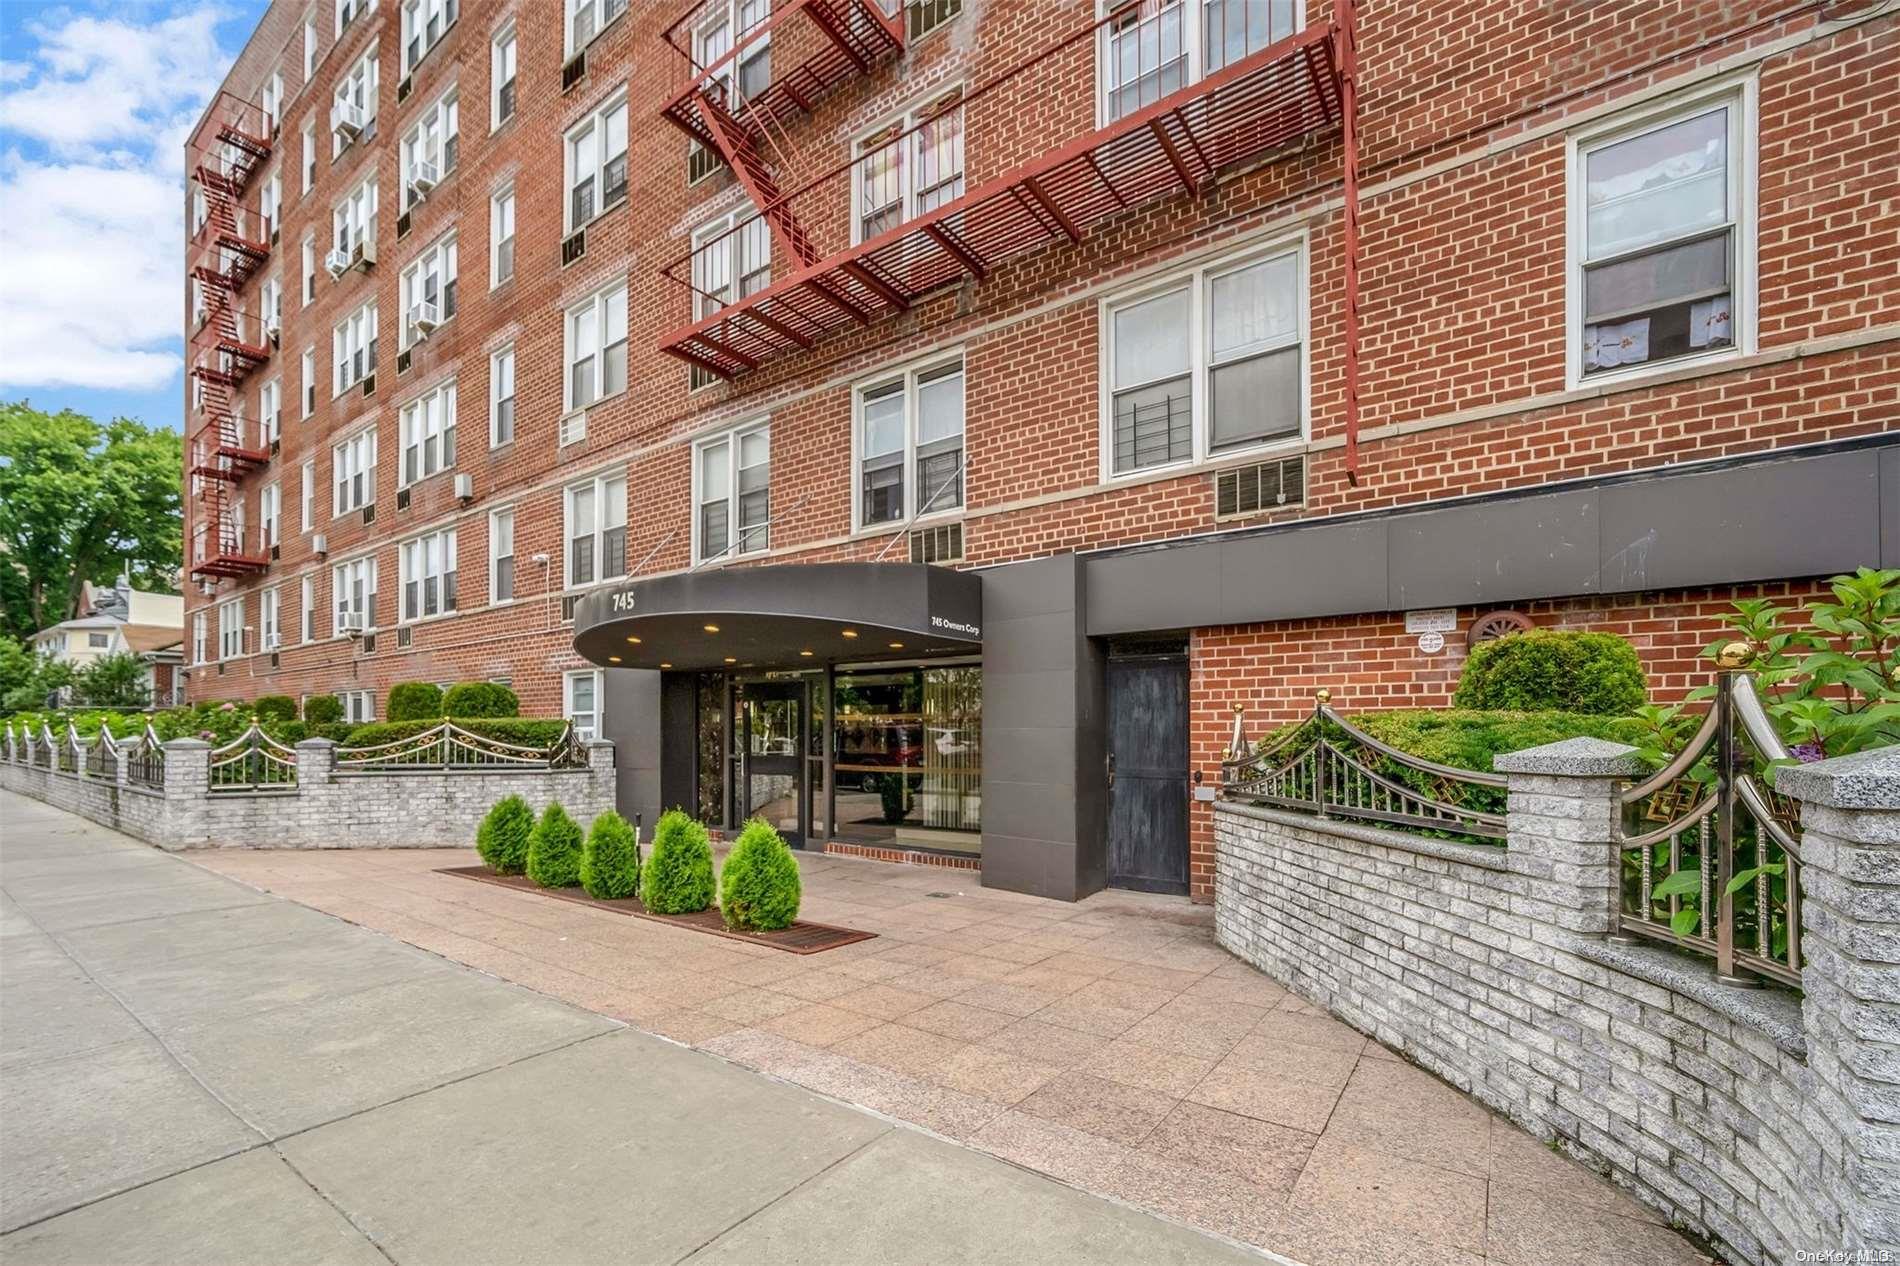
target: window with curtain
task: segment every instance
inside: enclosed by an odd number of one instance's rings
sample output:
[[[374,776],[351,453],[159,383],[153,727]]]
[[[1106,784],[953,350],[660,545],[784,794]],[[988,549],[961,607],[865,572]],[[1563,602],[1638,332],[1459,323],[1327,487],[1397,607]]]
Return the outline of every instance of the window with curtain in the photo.
[[[698,452],[697,520],[699,560],[712,561],[729,555],[755,552],[769,547],[769,521],[770,443],[768,426],[754,426],[701,443]]]
[[[1209,449],[1213,451],[1298,433],[1301,427],[1300,322],[1299,259],[1285,254],[1212,277],[1208,283],[1209,333],[1208,379]]]
[[[1115,472],[1120,472],[1188,460],[1192,457],[1191,290],[1187,287],[1117,308],[1111,316],[1112,368],[1111,422]]]

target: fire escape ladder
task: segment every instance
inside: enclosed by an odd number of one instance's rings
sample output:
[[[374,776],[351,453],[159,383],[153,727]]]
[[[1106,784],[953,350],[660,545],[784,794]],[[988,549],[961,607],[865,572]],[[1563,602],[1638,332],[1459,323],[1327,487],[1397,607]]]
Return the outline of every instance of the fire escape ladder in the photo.
[[[740,183],[767,221],[775,243],[782,252],[803,267],[817,260],[818,254],[809,235],[800,224],[785,201],[774,177],[744,129],[717,99],[718,93],[702,88],[697,95],[701,116],[718,151],[727,161]]]

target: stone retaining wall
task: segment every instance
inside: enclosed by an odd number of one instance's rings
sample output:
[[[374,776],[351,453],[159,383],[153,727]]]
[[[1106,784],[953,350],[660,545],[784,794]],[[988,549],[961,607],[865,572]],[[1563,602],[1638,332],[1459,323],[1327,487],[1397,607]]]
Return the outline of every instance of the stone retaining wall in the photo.
[[[62,773],[35,765],[0,760],[0,787],[39,799],[168,850],[211,847],[284,848],[427,847],[470,845],[481,818],[496,801],[510,794],[521,794],[537,812],[556,799],[585,827],[598,813],[615,807],[614,747],[604,740],[588,744],[587,767],[569,770],[509,769],[338,772],[334,766],[334,744],[318,738],[297,744],[297,781],[293,787],[252,792],[210,792],[208,744],[186,738],[165,743],[165,775],[162,790],[127,783],[122,763],[115,777]]]
[[[1586,739],[1499,759],[1509,778],[1509,837],[1506,849],[1445,842],[1234,802],[1217,805],[1215,902],[1218,940],[1236,954],[1587,1163],[1739,1262],[1782,1263],[1801,1250],[1893,1247],[1900,1239],[1900,1012],[1900,758],[1886,757],[1885,807],[1834,807],[1849,779],[1869,785],[1860,757],[1803,769],[1805,993],[1718,984],[1708,963],[1663,947],[1611,941],[1621,857],[1611,835],[1615,779],[1630,770],[1628,750]]]

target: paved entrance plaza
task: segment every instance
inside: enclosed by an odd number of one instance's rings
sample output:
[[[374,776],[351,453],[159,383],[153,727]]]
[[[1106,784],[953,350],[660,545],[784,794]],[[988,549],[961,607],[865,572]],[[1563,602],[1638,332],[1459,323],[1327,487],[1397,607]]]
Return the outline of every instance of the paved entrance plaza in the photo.
[[[1240,1261],[1254,1244],[1300,1262],[1692,1263],[1700,1255],[1624,1194],[1269,981],[1213,945],[1207,911],[1179,900],[1111,893],[1074,905],[987,891],[948,871],[805,857],[806,917],[878,932],[878,939],[804,958],[433,873],[472,860],[469,852],[218,852],[169,857],[31,801],[0,795],[4,1065],[0,1179],[8,1261],[699,1261]]]

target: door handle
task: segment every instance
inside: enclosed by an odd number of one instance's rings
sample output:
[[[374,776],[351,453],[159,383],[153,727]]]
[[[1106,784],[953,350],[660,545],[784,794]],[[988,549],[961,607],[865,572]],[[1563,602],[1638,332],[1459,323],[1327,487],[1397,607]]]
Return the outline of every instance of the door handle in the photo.
[[[1107,753],[1105,762],[1106,768],[1106,784],[1109,788],[1113,787],[1115,779],[1115,767],[1116,763],[1113,751]]]

